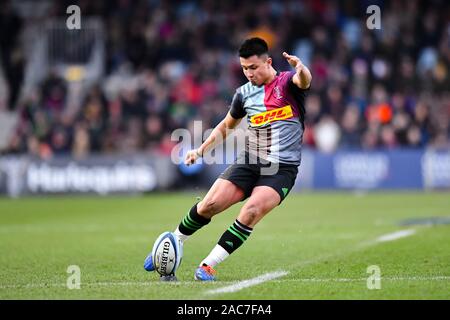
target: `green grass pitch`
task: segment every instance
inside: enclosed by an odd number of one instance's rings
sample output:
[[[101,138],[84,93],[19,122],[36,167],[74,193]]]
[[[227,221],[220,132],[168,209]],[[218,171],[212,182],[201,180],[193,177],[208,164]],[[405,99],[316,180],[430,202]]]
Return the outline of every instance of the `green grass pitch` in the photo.
[[[0,198],[0,299],[284,299],[450,299],[450,224],[400,226],[400,222],[406,219],[434,217],[450,217],[450,193],[411,193],[311,193],[291,194],[284,203],[273,211],[260,222],[247,242],[217,268],[219,280],[214,283],[193,282],[193,272],[200,261],[208,254],[222,233],[234,220],[242,204],[238,204],[214,218],[212,222],[185,243],[183,260],[177,275],[180,280],[176,283],[164,283],[159,281],[157,274],[143,270],[143,261],[157,236],[164,231],[173,231],[183,216],[196,200],[194,195],[181,193],[153,194],[140,197],[60,197],[12,199]],[[286,275],[253,286],[225,293],[210,293],[215,290],[280,270]],[[81,289],[68,289],[66,285],[69,275],[67,268],[71,265],[80,266]],[[380,289],[368,289],[368,266],[378,265],[381,272]],[[415,234],[386,242],[375,242],[378,237],[405,229],[415,229]]]

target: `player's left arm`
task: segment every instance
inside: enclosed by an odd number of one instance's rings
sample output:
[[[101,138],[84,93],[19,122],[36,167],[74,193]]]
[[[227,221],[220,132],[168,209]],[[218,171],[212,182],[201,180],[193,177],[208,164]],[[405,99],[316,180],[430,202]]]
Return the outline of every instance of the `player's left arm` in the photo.
[[[285,52],[283,52],[283,56],[288,62],[291,66],[295,68],[296,72],[297,73],[293,76],[292,80],[295,85],[301,89],[308,89],[311,83],[312,77],[310,70],[307,68],[297,56],[291,55]]]

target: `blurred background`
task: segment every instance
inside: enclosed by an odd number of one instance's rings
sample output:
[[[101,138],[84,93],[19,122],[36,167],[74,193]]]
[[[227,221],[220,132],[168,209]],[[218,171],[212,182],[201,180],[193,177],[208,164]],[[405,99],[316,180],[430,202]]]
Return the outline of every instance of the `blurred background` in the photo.
[[[276,70],[290,70],[281,53],[285,51],[298,56],[312,70],[313,82],[307,98],[303,158],[295,190],[338,189],[362,190],[383,189],[449,189],[450,184],[450,7],[447,1],[315,1],[162,1],[157,0],[69,1],[49,1],[13,0],[0,3],[0,193],[15,197],[28,194],[69,193],[142,193],[163,190],[202,190],[207,188],[227,165],[196,165],[189,168],[174,164],[170,157],[176,142],[170,136],[175,129],[186,128],[193,131],[194,120],[201,120],[203,130],[215,127],[227,113],[235,89],[246,82],[240,67],[237,50],[242,40],[257,35],[267,40]],[[381,30],[371,30],[366,27],[368,5],[376,4],[381,8]],[[81,11],[81,29],[68,29],[67,22],[72,13],[65,10],[71,5],[78,5]]]

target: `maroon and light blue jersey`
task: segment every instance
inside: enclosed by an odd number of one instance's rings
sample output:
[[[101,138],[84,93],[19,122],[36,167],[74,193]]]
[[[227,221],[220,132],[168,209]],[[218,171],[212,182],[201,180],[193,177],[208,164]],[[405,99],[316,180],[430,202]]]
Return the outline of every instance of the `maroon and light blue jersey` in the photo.
[[[247,120],[249,135],[246,145],[246,150],[249,154],[254,155],[274,163],[282,163],[299,165],[301,160],[301,147],[304,128],[303,124],[305,111],[304,105],[306,93],[308,89],[303,90],[297,87],[292,80],[296,72],[282,72],[277,74],[275,78],[271,83],[261,86],[252,85],[250,81],[237,89],[232,101],[230,111],[231,116],[236,119],[240,119],[247,115]]]

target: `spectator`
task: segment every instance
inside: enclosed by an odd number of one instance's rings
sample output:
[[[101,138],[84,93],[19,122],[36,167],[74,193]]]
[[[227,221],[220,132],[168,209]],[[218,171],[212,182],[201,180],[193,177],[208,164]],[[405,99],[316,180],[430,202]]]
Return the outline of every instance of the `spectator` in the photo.
[[[67,118],[67,82],[53,69],[35,91],[17,103],[22,118],[6,152],[21,153],[42,157],[72,152],[77,158],[93,153],[131,152],[156,150],[168,154],[174,143],[170,139],[171,130],[188,127],[193,120],[202,119],[204,130],[215,126],[227,111],[236,86],[245,82],[234,48],[248,35],[260,35],[269,42],[275,66],[282,69],[281,51],[297,52],[313,73],[313,82],[307,99],[304,141],[307,146],[330,153],[338,147],[361,147],[365,149],[410,147],[445,146],[449,143],[450,89],[450,24],[446,15],[449,6],[445,1],[429,2],[424,0],[386,2],[383,6],[383,32],[365,29],[366,15],[355,2],[275,1],[246,1],[239,4],[239,11],[228,1],[195,1],[141,1],[137,4],[130,1],[114,1],[98,6],[84,4],[83,11],[99,16],[105,22],[106,54],[106,73],[100,83],[88,87],[80,109]],[[0,49],[5,76],[10,92],[9,108],[13,108],[21,79],[21,63],[25,62],[24,48],[18,37],[23,23],[10,4],[0,7]],[[65,16],[64,8],[54,1],[51,11]]]

